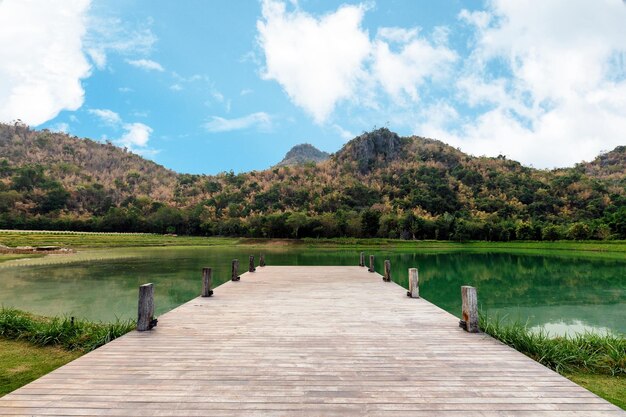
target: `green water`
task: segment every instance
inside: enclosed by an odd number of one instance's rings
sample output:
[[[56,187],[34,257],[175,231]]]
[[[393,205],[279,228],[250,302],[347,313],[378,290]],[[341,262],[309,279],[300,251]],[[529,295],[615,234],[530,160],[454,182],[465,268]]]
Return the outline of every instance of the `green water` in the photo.
[[[595,259],[573,256],[547,256],[498,253],[471,253],[465,252],[419,253],[400,251],[368,250],[366,254],[376,254],[376,271],[382,271],[383,259],[391,259],[393,280],[406,288],[408,267],[419,267],[421,296],[455,315],[460,315],[460,285],[477,286],[481,308],[489,314],[510,320],[520,320],[557,334],[587,330],[626,333],[626,261]],[[202,266],[213,266],[216,285],[230,278],[230,260],[240,258],[241,270],[247,270],[248,255],[259,250],[241,247],[202,248],[164,248],[118,249],[119,254],[135,256],[130,258],[85,261],[46,265],[7,266],[0,268],[0,304],[44,315],[65,315],[105,321],[132,317],[136,314],[137,286],[150,281],[155,284],[156,309],[159,315],[199,295]],[[264,251],[268,265],[357,265],[359,251],[353,250],[287,248]]]

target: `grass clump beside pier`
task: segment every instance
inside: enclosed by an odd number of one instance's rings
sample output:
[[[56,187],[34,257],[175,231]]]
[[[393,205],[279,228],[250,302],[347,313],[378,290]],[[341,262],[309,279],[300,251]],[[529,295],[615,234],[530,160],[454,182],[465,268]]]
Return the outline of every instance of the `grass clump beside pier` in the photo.
[[[492,319],[480,316],[480,328],[486,333],[530,357],[543,365],[556,371],[608,401],[626,410],[626,399],[623,394],[626,390],[626,339],[618,335],[608,334],[583,333],[570,336],[552,337],[546,332],[532,330],[522,323],[505,324],[500,319]]]
[[[126,333],[135,328],[135,324],[132,320],[124,321],[117,321],[113,323],[95,323],[83,320],[77,320],[67,317],[59,317],[49,318],[33,315],[16,309],[6,308],[0,308],[0,337],[7,339],[22,340],[38,346],[54,346],[63,348],[70,351],[79,350],[85,352],[93,350]]]
[[[531,330],[525,325],[521,323],[505,324],[500,320],[481,317],[480,327],[486,333],[530,357],[542,364],[562,374],[582,373],[618,376],[626,376],[626,339],[618,335],[610,334],[583,333],[570,336],[551,337],[548,333],[542,330],[537,331]]]

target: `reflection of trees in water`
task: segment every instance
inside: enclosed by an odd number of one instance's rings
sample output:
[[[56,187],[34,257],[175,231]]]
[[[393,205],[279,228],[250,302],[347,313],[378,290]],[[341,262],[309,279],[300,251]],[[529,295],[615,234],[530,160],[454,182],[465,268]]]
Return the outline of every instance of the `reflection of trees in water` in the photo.
[[[133,318],[136,313],[137,288],[141,283],[155,282],[157,314],[161,314],[199,295],[202,267],[210,266],[214,268],[214,287],[230,279],[230,261],[238,257],[243,273],[247,270],[248,255],[255,254],[257,263],[260,249],[251,247],[207,247],[203,248],[184,248],[127,249],[141,251],[142,257],[55,265],[45,265],[3,269],[0,274],[0,303],[43,314],[71,314],[81,317],[110,320],[116,316]],[[487,309],[506,309],[522,307],[524,311],[531,311],[534,306],[554,306],[550,309],[557,315],[559,310],[553,307],[564,305],[608,305],[626,302],[626,278],[623,273],[625,263],[618,261],[496,253],[470,253],[464,252],[430,253],[389,252],[380,249],[365,250],[366,254],[376,254],[376,269],[381,272],[384,259],[391,259],[393,280],[407,287],[407,269],[418,266],[420,273],[420,293],[426,299],[455,314],[460,314],[460,286],[469,284],[478,287],[480,304]],[[289,248],[263,249],[269,265],[357,265],[359,250]]]

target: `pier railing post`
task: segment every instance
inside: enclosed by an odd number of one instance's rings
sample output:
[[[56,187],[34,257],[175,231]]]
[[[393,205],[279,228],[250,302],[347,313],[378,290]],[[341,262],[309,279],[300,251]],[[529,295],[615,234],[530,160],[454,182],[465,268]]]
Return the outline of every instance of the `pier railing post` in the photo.
[[[418,269],[416,268],[410,268],[408,269],[409,279],[409,289],[407,293],[408,296],[414,298],[419,298],[419,284]]]
[[[384,275],[383,280],[386,282],[390,282],[391,280],[391,269],[390,260],[385,260],[384,263]]]
[[[476,288],[469,286],[461,286],[462,302],[462,316],[463,318],[460,323],[461,327],[471,333],[478,333],[479,331],[478,319],[477,294]]]
[[[266,266],[265,261],[265,259],[264,254],[260,254],[259,265],[260,267],[264,267]]]
[[[232,263],[231,272],[231,281],[239,281],[240,279],[238,272],[239,263],[238,259],[233,259]]]
[[[204,297],[209,297],[213,295],[213,291],[211,290],[212,280],[212,268],[206,267],[202,269],[202,291],[201,296]]]
[[[372,273],[375,272],[374,263],[374,255],[370,255],[369,260],[369,266],[368,271]]]
[[[138,308],[137,329],[139,331],[145,331],[149,330],[156,325],[156,319],[154,319],[154,288],[152,283],[148,283],[140,286],[139,289]]]
[[[360,252],[359,265],[360,267],[364,267],[365,265],[365,254],[364,252]]]
[[[255,267],[254,257],[255,256],[251,255],[249,257],[249,267],[248,271],[251,272],[255,272],[256,268]]]

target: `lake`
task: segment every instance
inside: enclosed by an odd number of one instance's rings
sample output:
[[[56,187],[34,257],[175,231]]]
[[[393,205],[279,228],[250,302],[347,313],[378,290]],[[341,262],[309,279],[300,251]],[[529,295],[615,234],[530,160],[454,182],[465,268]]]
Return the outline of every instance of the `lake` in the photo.
[[[420,296],[455,315],[460,316],[460,285],[472,285],[478,288],[479,303],[483,311],[506,320],[519,320],[537,328],[544,328],[554,335],[582,331],[611,331],[626,334],[626,261],[589,258],[570,253],[566,256],[454,251],[438,252],[413,252],[406,250],[365,249],[365,254],[376,254],[376,270],[382,274],[384,258],[392,260],[392,280],[407,288],[407,268],[418,267],[420,278]],[[267,265],[357,265],[359,250],[315,249],[296,247],[275,248],[239,247],[193,247],[129,248],[101,251],[89,251],[88,256],[74,255],[28,261],[0,267],[0,304],[44,315],[64,315],[111,322],[116,318],[134,318],[136,314],[137,286],[150,281],[155,284],[156,314],[161,314],[199,295],[201,281],[201,268],[208,265],[214,268],[214,286],[230,279],[230,263],[233,258],[239,258],[241,273],[247,270],[249,254],[265,253]]]

